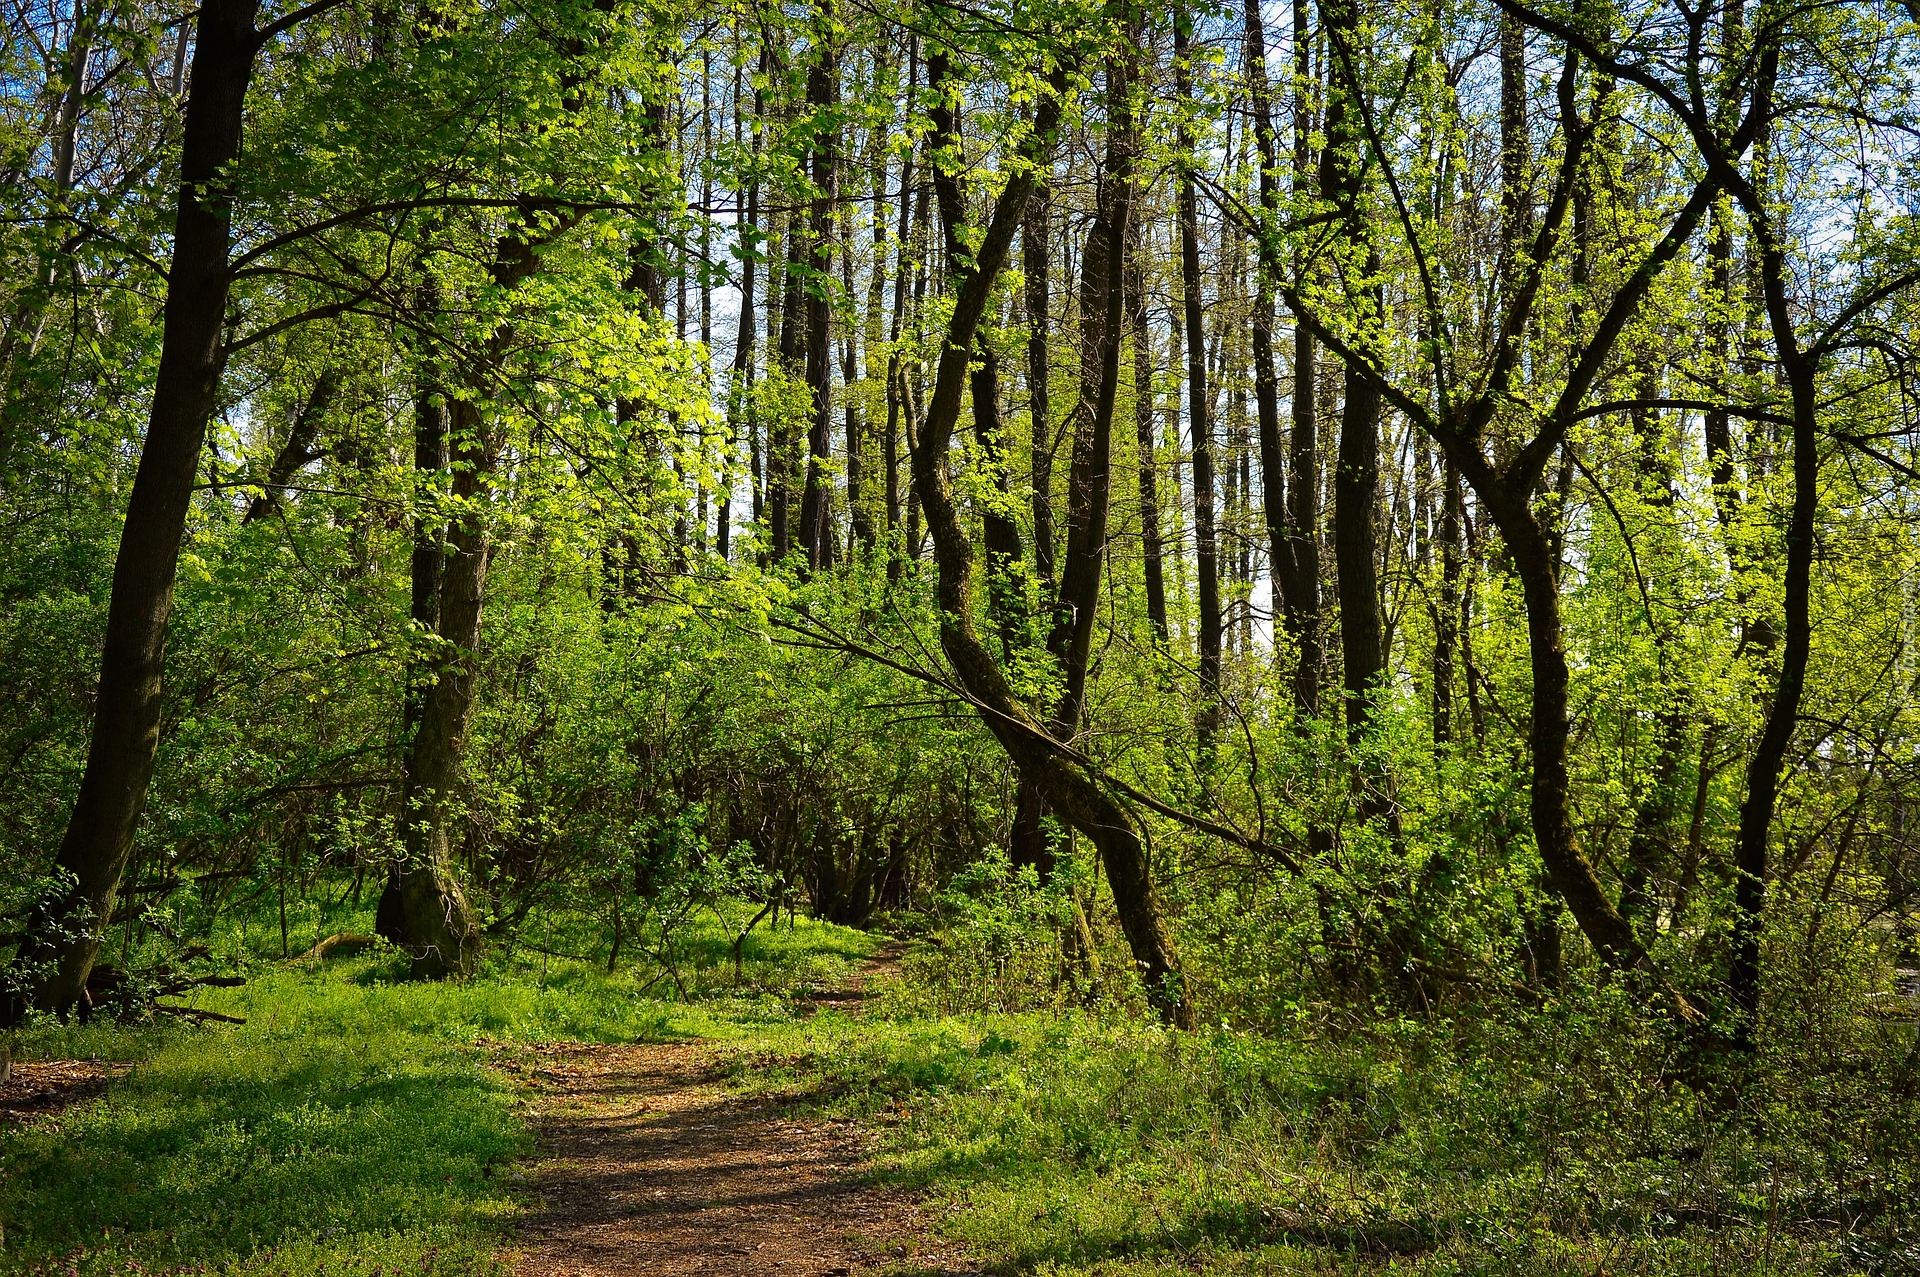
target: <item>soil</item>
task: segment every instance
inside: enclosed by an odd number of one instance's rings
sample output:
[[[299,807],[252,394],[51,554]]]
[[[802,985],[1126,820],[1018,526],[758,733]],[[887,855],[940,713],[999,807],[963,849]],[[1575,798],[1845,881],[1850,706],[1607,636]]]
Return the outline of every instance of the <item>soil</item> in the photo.
[[[610,1045],[554,1044],[520,1051],[501,1063],[527,1076],[536,1088],[540,1158],[528,1172],[541,1204],[520,1230],[521,1277],[598,1277],[602,1274],[687,1275],[770,1274],[774,1277],[838,1277],[865,1272],[932,1274],[970,1271],[962,1251],[933,1237],[931,1216],[909,1195],[875,1186],[865,1175],[871,1140],[855,1123],[806,1115],[789,1102],[737,1095],[720,1082],[714,1048],[702,1044]],[[897,956],[885,950],[847,988],[807,999],[816,1005],[845,1006],[860,999],[865,978]]]
[[[44,1062],[14,1062],[11,1066],[11,1076],[0,1082],[0,1122],[22,1122],[59,1112],[81,1101],[102,1093],[113,1079],[124,1074],[130,1065],[84,1060],[56,1060]]]

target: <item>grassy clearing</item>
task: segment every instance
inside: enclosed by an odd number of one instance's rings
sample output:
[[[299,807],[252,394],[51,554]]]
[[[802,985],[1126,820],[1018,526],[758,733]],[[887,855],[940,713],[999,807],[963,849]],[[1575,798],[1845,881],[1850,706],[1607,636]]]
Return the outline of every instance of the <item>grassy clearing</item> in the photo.
[[[503,1228],[522,1206],[513,1164],[529,1147],[523,1098],[487,1060],[502,1043],[566,1040],[597,1042],[751,1037],[793,1017],[785,989],[837,981],[875,942],[858,932],[805,922],[748,938],[744,982],[732,984],[731,939],[711,921],[686,940],[686,975],[702,999],[687,1004],[637,992],[652,974],[520,952],[498,954],[484,977],[462,986],[400,983],[401,963],[385,952],[334,960],[317,969],[262,965],[258,927],[229,935],[222,959],[254,972],[245,987],[209,992],[198,1005],[247,1018],[245,1026],[188,1028],[176,1021],[136,1027],[38,1025],[14,1043],[18,1059],[95,1058],[136,1062],[107,1095],[46,1121],[0,1131],[0,1272],[89,1277],[115,1273],[231,1271],[285,1277],[476,1277],[501,1271]]]
[[[1677,1074],[1673,1047],[1634,1010],[1595,995],[1545,1011],[1457,1024],[1388,1023],[1368,1031],[1166,1034],[1136,1016],[1071,1010],[943,1015],[929,1001],[919,959],[866,1015],[797,1014],[794,994],[841,982],[877,939],[808,921],[748,938],[742,980],[734,981],[730,931],[709,918],[676,949],[690,1002],[646,965],[607,975],[588,928],[545,930],[468,985],[407,985],[393,955],[363,954],[313,968],[267,961],[257,927],[231,934],[220,961],[253,970],[246,987],[210,993],[200,1005],[248,1017],[242,1028],[40,1026],[17,1043],[25,1056],[132,1059],[135,1070],[104,1098],[0,1139],[1,1271],[65,1276],[221,1270],[275,1277],[492,1277],[503,1270],[504,1228],[523,1207],[513,1163],[528,1147],[523,1095],[488,1062],[517,1042],[713,1039],[737,1084],[868,1120],[883,1132],[882,1178],[946,1204],[945,1225],[994,1271],[1076,1277],[1171,1277],[1171,1273],[1661,1274],[1890,1273],[1920,1271],[1920,1110],[1912,1096],[1911,1030],[1833,1014],[1829,1038],[1806,1033],[1755,1061],[1738,1091],[1696,1089]]]

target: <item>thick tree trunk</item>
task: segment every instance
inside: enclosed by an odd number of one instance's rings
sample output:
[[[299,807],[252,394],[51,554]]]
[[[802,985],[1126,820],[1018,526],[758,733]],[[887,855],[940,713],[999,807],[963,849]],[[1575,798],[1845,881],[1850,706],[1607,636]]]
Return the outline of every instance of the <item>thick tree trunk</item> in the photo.
[[[181,545],[208,421],[215,406],[222,364],[221,342],[230,283],[231,195],[223,173],[240,153],[245,98],[258,46],[253,24],[258,0],[208,0],[198,11],[191,88],[186,106],[172,255],[162,319],[161,352],[149,418],[117,553],[87,764],[55,866],[70,879],[61,894],[36,906],[16,958],[20,982],[32,990],[30,999],[8,993],[2,1019],[16,1020],[28,1003],[63,1013],[81,999],[130,854],[158,751],[167,628]]]
[[[1073,451],[1069,466],[1064,552],[1049,648],[1062,670],[1064,690],[1051,715],[1056,736],[1065,741],[1079,732],[1104,567],[1111,494],[1112,425],[1117,395],[1121,325],[1124,315],[1124,229],[1131,193],[1109,178],[1096,195],[1096,211],[1083,248],[1079,296],[1081,316],[1081,387],[1073,418]]]
[[[1295,323],[1287,489],[1289,540],[1282,603],[1286,631],[1295,645],[1297,660],[1292,688],[1296,713],[1309,717],[1318,713],[1323,667],[1319,534],[1320,500],[1316,341],[1305,324]],[[1312,141],[1315,132],[1310,0],[1294,0],[1293,17],[1295,145],[1290,187],[1297,197],[1315,188]],[[1293,265],[1296,276],[1306,268],[1298,257]]]
[[[456,402],[449,410],[424,402],[416,418],[416,467],[457,461],[451,496],[468,511],[447,527],[444,550],[439,543],[437,520],[425,521],[415,537],[412,620],[434,636],[412,674],[404,714],[411,733],[403,765],[400,859],[393,866],[377,911],[377,930],[411,955],[413,976],[434,979],[471,974],[480,949],[480,932],[453,872],[451,850],[454,796],[476,693],[478,644],[491,545],[481,515],[470,508],[487,490],[495,451],[485,438],[479,408],[468,402]]]
[[[1348,740],[1357,744],[1367,731],[1385,664],[1376,564],[1377,551],[1375,509],[1379,499],[1380,390],[1362,368],[1350,362],[1345,370],[1344,400],[1334,482],[1334,546]],[[1379,264],[1371,246],[1363,200],[1362,164],[1366,146],[1350,66],[1346,74],[1330,76],[1326,124],[1327,145],[1320,164],[1324,194],[1342,219],[1349,265],[1376,272]],[[1335,0],[1322,6],[1330,43],[1338,50],[1354,51],[1360,34],[1357,0]],[[1362,293],[1371,320],[1380,319],[1380,299],[1372,288]],[[1351,52],[1335,57],[1343,64],[1351,60]]]

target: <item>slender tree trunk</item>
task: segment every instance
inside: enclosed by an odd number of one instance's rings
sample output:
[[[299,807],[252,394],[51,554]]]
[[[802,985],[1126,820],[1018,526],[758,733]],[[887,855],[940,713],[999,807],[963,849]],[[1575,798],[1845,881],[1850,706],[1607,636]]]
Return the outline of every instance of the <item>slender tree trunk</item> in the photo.
[[[1791,397],[1791,449],[1793,497],[1786,534],[1786,562],[1783,583],[1784,642],[1781,648],[1781,665],[1761,736],[1749,761],[1735,849],[1734,951],[1729,976],[1729,991],[1737,1013],[1736,1036],[1741,1046],[1752,1047],[1761,1007],[1762,952],[1771,826],[1782,771],[1797,722],[1811,647],[1810,589],[1818,504],[1817,368],[1815,358],[1802,349],[1794,329],[1784,253],[1773,236],[1766,207],[1748,208],[1749,219],[1765,227],[1760,246],[1762,286],[1775,347]]]
[[[976,362],[970,376],[975,433],[995,491],[1002,500],[985,502],[981,510],[988,585],[988,606],[1001,635],[1003,652],[1009,659],[1021,645],[1025,611],[1023,587],[1018,569],[1024,555],[1019,527],[1012,516],[1000,404],[998,355],[990,344],[982,340],[977,347]]]
[[[1025,278],[1025,306],[1029,329],[1027,375],[1030,409],[1032,510],[1035,570],[1043,592],[1050,592],[1056,574],[1053,492],[1054,435],[1050,396],[1050,199],[1047,187],[1041,183],[1029,199],[1021,231]]]
[[[737,448],[743,430],[751,437],[755,432],[751,404],[757,331],[755,300],[758,259],[759,182],[757,175],[749,181],[744,207],[736,218],[736,239],[741,262],[740,294],[732,374],[728,400],[730,448]],[[732,479],[722,478],[716,533],[716,549],[723,562],[731,556],[731,527]],[[752,147],[756,157],[760,146],[759,92],[756,88]],[[736,73],[735,94],[735,143],[739,144],[740,123],[738,115],[742,79]],[[755,518],[759,518],[758,500],[759,478],[757,464],[751,480],[755,489]],[[757,459],[757,440],[753,447]]]
[[[831,393],[831,315],[832,221],[838,186],[837,129],[817,132],[812,157],[812,178],[816,192],[810,212],[808,243],[808,278],[805,291],[806,335],[806,380],[811,392],[812,412],[806,476],[801,508],[801,535],[810,568],[825,569],[833,565],[835,545],[831,507],[832,485],[828,467],[831,457],[832,416]],[[818,47],[808,74],[807,101],[818,123],[837,102],[839,70],[832,31],[833,13],[832,0],[818,0],[814,28]]]
[[[779,563],[791,551],[793,540],[792,479],[792,438],[784,415],[776,418],[769,435],[766,463],[772,562]],[[790,215],[786,225],[786,259],[780,321],[779,357],[783,373],[790,376],[802,364],[804,293],[799,265],[803,237]],[[801,521],[803,545],[806,527],[804,513]]]
[[[1157,482],[1152,339],[1145,289],[1143,218],[1135,217],[1130,228],[1130,256],[1127,270],[1134,359],[1134,396],[1145,592],[1149,622],[1157,642],[1164,648],[1170,640],[1163,566],[1163,550]]]
[[[1217,535],[1215,520],[1215,478],[1211,396],[1208,386],[1197,203],[1191,167],[1196,161],[1191,126],[1182,119],[1178,143],[1181,162],[1177,198],[1187,351],[1188,409],[1192,461],[1199,630],[1200,708],[1196,719],[1201,754],[1209,754],[1218,724],[1222,635]],[[1176,6],[1174,18],[1176,92],[1183,102],[1192,97],[1190,58],[1190,17],[1184,4]]]
[[[64,1012],[81,1000],[129,857],[158,751],[167,629],[179,556],[208,420],[215,407],[223,361],[221,342],[230,285],[231,191],[225,170],[239,156],[247,91],[259,45],[253,27],[258,0],[207,0],[197,12],[192,82],[185,111],[180,173],[158,369],[146,431],[117,551],[86,767],[55,865],[68,879],[58,894],[36,905],[14,960],[34,1006]],[[27,999],[8,993],[0,1018],[12,1023],[24,1012]]]
[[[1433,697],[1432,732],[1436,745],[1454,740],[1453,704],[1455,665],[1461,621],[1462,591],[1461,527],[1463,499],[1459,471],[1451,460],[1442,460],[1442,505],[1439,523],[1440,596],[1434,613],[1435,641],[1432,670]]]
[[[1306,325],[1295,323],[1287,476],[1288,553],[1284,556],[1291,584],[1283,599],[1285,627],[1298,653],[1292,689],[1297,714],[1309,717],[1318,713],[1323,670],[1319,537],[1320,501],[1316,341]],[[1298,198],[1315,187],[1312,141],[1315,123],[1310,0],[1294,0],[1293,19],[1295,145],[1290,188]],[[1307,268],[1298,256],[1293,265],[1296,277]]]
[[[1010,173],[970,262],[955,270],[955,299],[927,413],[914,455],[914,479],[934,542],[942,647],[958,678],[981,707],[983,721],[1055,812],[1094,841],[1108,877],[1122,926],[1155,1005],[1177,1025],[1190,1026],[1192,1011],[1141,836],[1131,814],[1080,769],[1067,762],[1017,697],[973,625],[973,550],[953,498],[946,458],[961,410],[978,329],[1034,184],[1034,170],[1054,141],[1066,77],[1059,70],[1039,105],[1021,164]],[[1106,330],[1114,339],[1104,350],[1102,389],[1108,438],[1119,369],[1118,335],[1122,309],[1125,218],[1131,178],[1131,121],[1126,117],[1127,79],[1123,71],[1109,94],[1116,107],[1110,158],[1102,231],[1107,240]],[[958,175],[935,163],[943,225],[951,244],[958,234]],[[954,154],[958,122],[943,104],[934,108],[933,156]],[[950,76],[943,53],[929,53],[930,79],[944,93]],[[1082,586],[1090,605],[1098,600],[1099,564],[1095,560],[1090,587]],[[1075,557],[1069,554],[1065,575],[1076,573]],[[1103,526],[1088,542],[1104,543]],[[1083,597],[1069,594],[1063,576],[1063,600]],[[1095,405],[1096,433],[1102,405]]]
[[[1284,452],[1279,413],[1279,388],[1273,336],[1276,309],[1274,289],[1281,267],[1269,233],[1258,238],[1251,332],[1258,447],[1262,479],[1264,520],[1268,548],[1273,613],[1277,619],[1297,614],[1301,589],[1286,516]],[[1245,0],[1243,7],[1246,46],[1245,58],[1259,172],[1257,179],[1261,217],[1266,227],[1276,226],[1279,218],[1278,151],[1267,66],[1267,42],[1260,0]]]

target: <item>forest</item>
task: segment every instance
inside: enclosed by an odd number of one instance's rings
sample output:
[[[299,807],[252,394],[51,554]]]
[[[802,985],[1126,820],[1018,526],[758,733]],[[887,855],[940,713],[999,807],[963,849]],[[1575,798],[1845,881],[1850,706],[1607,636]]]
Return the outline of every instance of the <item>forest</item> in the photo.
[[[308,0],[0,0],[0,1272],[371,1277],[705,1271],[862,1272],[1920,1273],[1920,684],[1920,6],[1902,0]],[[699,1131],[632,1136],[610,1076],[702,1110],[823,1213],[728,1250],[672,1192],[720,1173]],[[601,1252],[579,1212],[652,1194]],[[583,1148],[620,1162],[620,1188],[568,1171]],[[813,1139],[858,1173],[784,1161]]]

